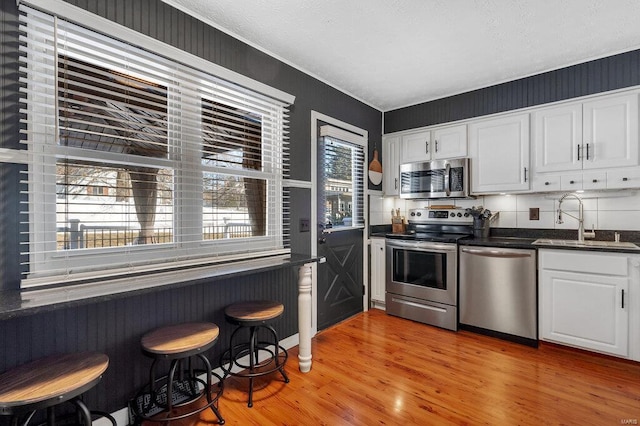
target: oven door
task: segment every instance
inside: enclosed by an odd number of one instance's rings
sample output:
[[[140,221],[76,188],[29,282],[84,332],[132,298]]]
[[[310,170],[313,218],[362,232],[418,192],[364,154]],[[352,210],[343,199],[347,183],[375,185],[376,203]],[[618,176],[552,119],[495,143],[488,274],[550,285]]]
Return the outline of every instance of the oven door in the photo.
[[[391,240],[386,241],[386,291],[393,294],[411,297],[428,301],[437,302],[453,306],[457,306],[457,250],[455,244],[448,244]]]

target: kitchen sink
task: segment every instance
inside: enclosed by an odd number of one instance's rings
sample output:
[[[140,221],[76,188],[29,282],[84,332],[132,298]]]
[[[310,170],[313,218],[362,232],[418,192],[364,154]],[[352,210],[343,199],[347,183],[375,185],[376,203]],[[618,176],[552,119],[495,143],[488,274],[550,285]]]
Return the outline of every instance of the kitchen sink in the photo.
[[[618,248],[640,250],[640,247],[633,243],[627,242],[606,241],[592,240],[585,240],[583,243],[576,240],[550,239],[538,239],[533,242],[534,245],[555,246],[580,247],[590,247],[613,248]]]

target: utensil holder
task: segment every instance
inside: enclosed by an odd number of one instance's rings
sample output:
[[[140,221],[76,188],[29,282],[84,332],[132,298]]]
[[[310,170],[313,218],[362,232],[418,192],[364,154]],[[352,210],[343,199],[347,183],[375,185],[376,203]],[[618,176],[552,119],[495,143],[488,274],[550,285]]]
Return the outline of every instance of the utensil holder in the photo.
[[[473,233],[475,238],[488,238],[490,230],[489,221],[488,219],[477,217],[479,218],[474,218],[473,223]]]

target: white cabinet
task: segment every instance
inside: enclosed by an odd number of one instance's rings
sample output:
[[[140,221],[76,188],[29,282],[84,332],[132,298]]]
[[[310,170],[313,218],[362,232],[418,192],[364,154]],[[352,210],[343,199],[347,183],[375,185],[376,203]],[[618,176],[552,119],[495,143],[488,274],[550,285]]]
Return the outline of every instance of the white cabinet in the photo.
[[[638,297],[640,256],[623,253],[608,253],[591,251],[558,250],[540,249],[539,254],[539,330],[541,339],[623,357],[638,357],[638,343],[635,338],[630,341],[630,311],[638,308],[638,303],[631,307],[630,302]]]
[[[583,150],[581,154],[584,169],[621,167],[622,166],[638,166],[638,94],[625,95],[599,98],[583,104]]]
[[[382,161],[383,171],[383,192],[385,196],[395,195],[399,195],[399,188],[400,140],[400,136],[386,136],[382,138],[383,157]]]
[[[382,307],[385,303],[385,238],[371,238],[370,251],[370,295],[372,307]]]
[[[579,156],[582,144],[582,104],[572,104],[537,110],[532,115],[534,162],[534,169],[536,173],[540,172],[582,170],[582,160]]]
[[[529,160],[529,113],[473,122],[469,126],[469,152],[471,160],[472,179],[471,190],[475,193],[490,193],[528,190],[530,177]]]
[[[452,158],[463,157],[467,155],[467,125],[458,125],[456,126],[449,126],[431,129],[413,133],[409,133],[402,136],[401,151],[401,163],[405,163]]]
[[[532,113],[534,173],[575,171],[633,166],[638,165],[638,94],[601,97],[587,102],[566,104],[537,110]],[[607,187],[606,178],[600,177],[585,176],[584,181],[590,185],[582,187],[563,187],[562,190],[579,189],[602,189]],[[577,181],[574,175],[564,179]]]
[[[466,157],[468,152],[467,147],[467,126],[463,124],[463,125],[452,126],[437,128],[432,130],[433,140],[433,152],[432,157],[435,159],[444,159],[460,157]]]
[[[402,136],[401,151],[401,163],[417,162],[431,159],[431,152],[434,148],[431,142],[431,131],[422,131],[420,132],[407,134]]]

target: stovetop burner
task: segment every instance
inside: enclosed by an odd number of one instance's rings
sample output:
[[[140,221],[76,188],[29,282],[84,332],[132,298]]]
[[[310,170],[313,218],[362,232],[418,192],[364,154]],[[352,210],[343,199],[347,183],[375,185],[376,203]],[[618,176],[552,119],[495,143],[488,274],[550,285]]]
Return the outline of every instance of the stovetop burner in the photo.
[[[455,243],[461,239],[473,236],[472,218],[462,214],[457,215],[463,211],[459,209],[451,210],[443,210],[413,209],[409,211],[409,222],[407,228],[407,232],[402,234],[387,234],[387,238],[426,242]]]

